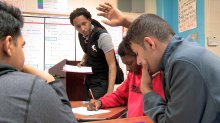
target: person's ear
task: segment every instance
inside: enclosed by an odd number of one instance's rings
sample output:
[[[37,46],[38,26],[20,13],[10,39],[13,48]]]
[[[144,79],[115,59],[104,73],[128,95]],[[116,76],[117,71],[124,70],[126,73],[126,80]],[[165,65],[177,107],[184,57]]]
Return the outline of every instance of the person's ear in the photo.
[[[155,41],[151,38],[149,37],[145,37],[144,40],[145,44],[148,44],[146,45],[152,49],[155,49],[156,47]]]
[[[4,51],[6,55],[11,56],[13,51],[13,38],[10,36],[6,36],[4,40],[3,47],[3,51]]]

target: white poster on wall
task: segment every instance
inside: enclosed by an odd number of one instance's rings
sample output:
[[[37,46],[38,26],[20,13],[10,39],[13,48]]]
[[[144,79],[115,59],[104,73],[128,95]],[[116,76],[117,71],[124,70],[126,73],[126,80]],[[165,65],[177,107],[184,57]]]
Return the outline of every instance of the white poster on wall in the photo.
[[[67,12],[68,10],[68,0],[38,0],[37,10],[43,11],[54,12]]]
[[[193,29],[197,27],[196,12],[196,0],[178,0],[178,30],[179,32],[183,32],[188,30]]]
[[[46,18],[45,21],[45,69],[47,70],[64,59],[73,60],[75,60],[75,31],[74,27],[70,24],[69,19],[65,18],[66,19],[60,18]]]
[[[24,17],[24,26],[22,29],[22,34],[24,38],[25,42],[25,45],[23,49],[24,50],[25,58],[25,64],[28,64],[33,66],[41,70],[44,70],[44,18],[30,17]]]

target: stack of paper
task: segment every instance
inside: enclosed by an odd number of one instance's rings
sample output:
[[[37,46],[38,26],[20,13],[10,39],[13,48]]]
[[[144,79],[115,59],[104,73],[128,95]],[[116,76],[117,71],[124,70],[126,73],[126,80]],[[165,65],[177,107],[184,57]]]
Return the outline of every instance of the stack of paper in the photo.
[[[92,74],[92,68],[90,67],[81,66],[81,67],[70,65],[64,65],[63,67],[63,71],[70,72],[83,73]]]
[[[78,107],[76,108],[72,108],[73,113],[75,113],[83,115],[93,115],[105,113],[111,112],[108,110],[100,109],[97,111],[89,111],[88,112],[87,107]]]

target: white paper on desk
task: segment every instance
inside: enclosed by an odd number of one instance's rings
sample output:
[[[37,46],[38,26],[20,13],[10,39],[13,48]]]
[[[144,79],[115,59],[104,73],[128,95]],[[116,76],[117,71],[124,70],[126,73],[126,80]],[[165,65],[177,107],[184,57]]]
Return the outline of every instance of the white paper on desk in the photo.
[[[79,107],[75,108],[72,108],[72,112],[75,113],[83,115],[93,115],[107,113],[111,111],[109,110],[100,109],[97,111],[89,111],[88,112],[87,107]]]
[[[90,67],[81,66],[81,67],[76,66],[72,65],[64,65],[63,67],[63,71],[72,72],[81,73],[85,73],[92,74],[92,68]]]

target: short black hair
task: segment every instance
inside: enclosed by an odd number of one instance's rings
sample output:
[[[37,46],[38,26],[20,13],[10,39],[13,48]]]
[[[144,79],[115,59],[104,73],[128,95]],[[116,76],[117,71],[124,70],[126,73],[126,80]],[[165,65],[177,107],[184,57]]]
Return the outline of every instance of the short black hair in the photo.
[[[122,42],[119,44],[118,49],[118,53],[120,56],[121,57],[125,56],[126,55],[137,56],[135,54],[130,47],[129,42],[130,41],[128,41],[124,38]]]
[[[172,29],[166,21],[157,15],[153,14],[143,14],[133,21],[133,22],[129,28],[127,32],[127,35],[125,36],[126,40],[131,41],[142,46],[144,48],[145,48],[143,44],[144,44],[143,39],[144,41],[144,37],[153,37],[157,39],[162,42],[168,42],[170,37],[171,37],[176,34],[174,32]]]
[[[13,6],[9,5],[4,2],[0,1],[0,39],[6,38],[5,37],[10,35],[11,36],[15,39],[17,39],[18,36],[21,35],[21,29],[23,26],[23,15],[22,17],[20,9],[17,8]],[[17,40],[14,40],[15,45],[17,42]]]
[[[92,16],[90,12],[86,9],[82,7],[83,8],[78,8],[74,10],[73,9],[73,13],[72,11],[69,18],[70,19],[70,23],[74,26],[73,19],[75,19],[77,17],[82,15],[88,19],[91,19]]]

